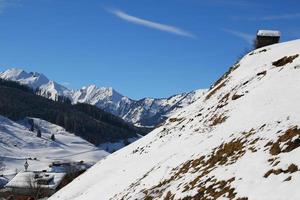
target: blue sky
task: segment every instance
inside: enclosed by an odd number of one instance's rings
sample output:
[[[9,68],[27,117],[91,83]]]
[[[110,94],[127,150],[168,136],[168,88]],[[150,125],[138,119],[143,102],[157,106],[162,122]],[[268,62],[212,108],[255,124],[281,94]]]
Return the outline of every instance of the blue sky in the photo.
[[[207,88],[235,62],[247,49],[251,48],[251,41],[258,29],[279,29],[282,33],[282,41],[300,38],[300,2],[292,0],[279,1],[239,0],[171,0],[158,1],[150,0],[15,0],[0,0],[0,71],[12,67],[18,67],[30,71],[42,72],[51,79],[75,89],[85,85],[94,84],[101,86],[111,86],[121,93],[135,99],[146,97],[166,97],[174,94],[201,88]]]

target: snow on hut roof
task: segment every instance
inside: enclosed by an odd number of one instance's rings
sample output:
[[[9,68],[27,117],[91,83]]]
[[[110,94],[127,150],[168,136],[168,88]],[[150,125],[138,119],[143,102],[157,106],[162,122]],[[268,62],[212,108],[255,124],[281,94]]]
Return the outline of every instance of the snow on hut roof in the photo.
[[[37,187],[55,189],[57,188],[65,176],[67,174],[63,173],[59,173],[43,172],[19,172],[6,186],[6,187],[11,188],[28,188]],[[41,185],[41,180],[46,180],[43,182],[47,182],[47,184],[42,182],[42,184]]]
[[[274,30],[258,30],[257,35],[258,36],[267,36],[280,37],[281,34],[280,31]]]

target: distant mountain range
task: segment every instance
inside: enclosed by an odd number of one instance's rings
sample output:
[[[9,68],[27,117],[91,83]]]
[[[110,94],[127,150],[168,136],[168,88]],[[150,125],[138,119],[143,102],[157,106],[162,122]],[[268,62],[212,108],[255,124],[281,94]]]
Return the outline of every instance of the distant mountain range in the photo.
[[[7,80],[15,81],[27,86],[35,90],[37,94],[53,100],[58,100],[60,96],[67,97],[73,104],[80,103],[85,103],[93,105],[115,115],[120,117],[126,121],[132,123],[137,126],[150,127],[154,127],[163,122],[167,118],[181,108],[193,103],[205,94],[207,90],[205,89],[196,90],[191,92],[175,95],[168,98],[163,98],[159,99],[155,98],[145,98],[138,100],[134,100],[119,93],[110,87],[99,87],[95,85],[90,85],[77,90],[72,90],[54,81],[50,80],[43,74],[34,72],[27,72],[21,69],[12,68],[0,73],[0,78]]]

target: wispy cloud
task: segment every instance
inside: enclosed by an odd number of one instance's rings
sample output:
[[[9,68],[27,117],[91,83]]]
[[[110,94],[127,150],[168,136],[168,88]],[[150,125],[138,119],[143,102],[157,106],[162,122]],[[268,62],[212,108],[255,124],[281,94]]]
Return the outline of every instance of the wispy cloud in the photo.
[[[7,4],[6,0],[0,0],[0,12],[1,14],[6,6],[6,2]]]
[[[72,84],[69,82],[62,82],[61,84],[66,87],[68,87]]]
[[[0,0],[0,15],[7,7],[14,6],[20,6],[20,0]]]
[[[247,8],[255,6],[255,7],[259,5],[259,4],[256,3],[252,1],[246,0],[230,0],[232,1],[228,0],[211,0],[207,1],[202,1],[208,3],[215,5],[224,6],[224,5],[227,6],[243,7],[247,7]]]
[[[128,22],[139,25],[166,32],[182,36],[186,37],[195,38],[197,37],[193,34],[187,31],[177,27],[159,23],[151,21],[134,16],[128,14],[120,10],[108,10],[108,11],[116,16],[121,19]]]
[[[244,40],[245,41],[249,44],[253,44],[253,42],[254,36],[251,34],[238,31],[230,29],[225,28],[221,29],[221,30],[234,36]]]
[[[255,21],[268,21],[285,20],[293,20],[300,19],[300,13],[285,13],[287,14],[270,15],[266,16],[254,17],[238,17],[236,16],[231,18],[238,20],[242,20]]]

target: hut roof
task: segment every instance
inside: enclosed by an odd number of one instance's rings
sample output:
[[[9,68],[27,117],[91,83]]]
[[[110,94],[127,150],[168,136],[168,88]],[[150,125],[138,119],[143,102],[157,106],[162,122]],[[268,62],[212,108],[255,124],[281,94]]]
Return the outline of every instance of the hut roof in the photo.
[[[274,30],[260,30],[257,32],[257,36],[265,36],[276,37],[280,37],[281,34],[280,31]]]
[[[42,172],[19,172],[6,186],[6,187],[11,188],[30,188],[33,186],[37,186],[43,188],[43,187],[52,189],[56,189],[57,187],[61,182],[65,176],[67,174],[63,173],[62,173]],[[41,184],[38,183],[39,180],[45,180],[50,182],[47,185]]]

